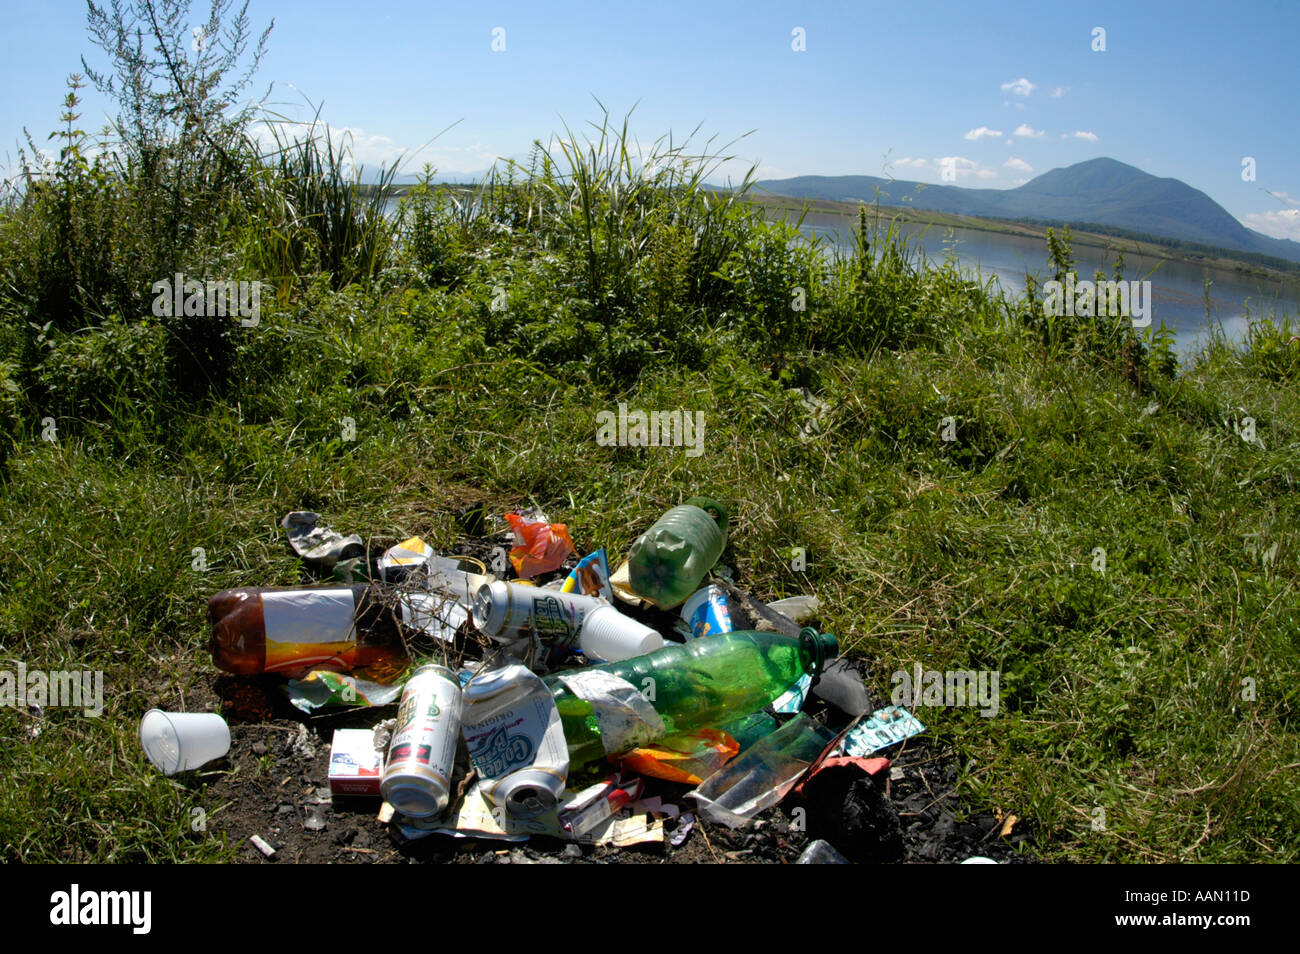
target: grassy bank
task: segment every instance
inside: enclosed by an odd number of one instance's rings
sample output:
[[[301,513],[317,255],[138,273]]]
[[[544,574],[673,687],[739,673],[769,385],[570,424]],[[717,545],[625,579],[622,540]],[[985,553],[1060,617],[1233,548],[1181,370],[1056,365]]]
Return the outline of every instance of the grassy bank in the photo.
[[[5,860],[199,860],[233,855],[203,778],[168,781],[147,765],[134,734],[142,712],[211,694],[203,603],[221,587],[296,582],[298,569],[274,522],[289,509],[318,509],[335,527],[454,543],[451,508],[477,494],[499,509],[534,501],[568,524],[578,547],[620,554],[666,508],[700,492],[728,499],[735,515],[727,561],[758,596],[817,593],[824,627],[871,664],[873,691],[887,700],[896,669],[987,669],[1001,673],[999,713],[925,707],[921,718],[960,755],[968,799],[1033,821],[1042,857],[1094,861],[1296,861],[1300,800],[1300,607],[1295,580],[1300,503],[1300,352],[1289,328],[1259,323],[1244,347],[1215,343],[1190,366],[1176,366],[1167,339],[1140,337],[1123,320],[1045,319],[1039,301],[999,299],[952,267],[921,262],[903,240],[862,218],[860,238],[885,254],[826,257],[745,200],[701,188],[711,162],[661,142],[651,170],[630,161],[627,131],[605,119],[584,151],[561,145],[468,195],[426,184],[410,191],[391,226],[322,143],[298,142],[271,158],[241,149],[238,168],[186,181],[185,204],[204,216],[169,219],[135,168],[80,160],[14,186],[0,223],[0,641],[6,668],[104,671],[105,712],[0,707],[0,832]],[[705,452],[598,446],[595,413],[627,406],[704,412]],[[268,283],[254,326],[232,317],[155,315],[152,282],[174,274]],[[1068,248],[1056,245],[1056,271],[1070,271]]]

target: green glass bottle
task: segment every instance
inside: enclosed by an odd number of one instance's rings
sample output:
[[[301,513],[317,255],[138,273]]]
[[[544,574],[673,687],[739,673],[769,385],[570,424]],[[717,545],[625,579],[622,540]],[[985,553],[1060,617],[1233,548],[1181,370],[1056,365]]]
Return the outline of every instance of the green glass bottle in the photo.
[[[662,719],[665,735],[701,728],[717,727],[757,711],[776,699],[803,674],[818,675],[838,652],[837,638],[808,627],[797,638],[771,632],[739,631],[677,644],[632,659],[576,670],[577,676],[595,671],[620,677],[641,693]],[[569,750],[571,771],[606,756],[600,721],[593,706],[564,684],[564,674],[544,679],[552,691],[561,720]]]

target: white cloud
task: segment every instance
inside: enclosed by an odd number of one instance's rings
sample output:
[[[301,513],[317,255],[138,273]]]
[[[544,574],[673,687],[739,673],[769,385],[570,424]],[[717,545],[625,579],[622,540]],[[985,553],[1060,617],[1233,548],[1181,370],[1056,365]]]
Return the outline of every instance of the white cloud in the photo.
[[[997,175],[996,171],[983,166],[979,162],[965,157],[955,156],[934,158],[933,164],[940,173],[941,182],[952,181],[943,178],[944,170],[951,169],[957,180],[973,176],[982,179],[992,178]]]
[[[1012,186],[1019,186],[1024,184],[1031,180],[1028,178],[1018,178],[1012,180]]]
[[[1014,81],[1002,84],[1000,89],[1004,92],[1010,92],[1015,95],[1028,97],[1037,86],[1026,78],[1022,77]]]
[[[1094,142],[1098,141],[1099,137],[1095,133],[1088,131],[1076,131],[1073,133],[1060,135],[1062,139],[1072,138]]]
[[[907,168],[926,168],[929,164],[925,158],[918,158],[904,157],[894,161],[893,165],[901,166]]]
[[[982,138],[996,138],[1002,136],[1002,132],[983,126],[967,131],[964,136],[965,140],[976,141]]]
[[[1247,214],[1242,221],[1248,227],[1271,237],[1300,241],[1300,207],[1284,210]]]
[[[1033,167],[1026,161],[1016,157],[1011,157],[1002,165],[1009,168],[1024,172],[1033,172]]]
[[[1015,136],[1027,138],[1040,138],[1045,134],[1040,130],[1036,130],[1028,124],[1021,124],[1014,132]]]
[[[1060,87],[1058,86],[1053,89],[1049,95],[1053,98],[1063,98],[1069,90],[1069,87]]]

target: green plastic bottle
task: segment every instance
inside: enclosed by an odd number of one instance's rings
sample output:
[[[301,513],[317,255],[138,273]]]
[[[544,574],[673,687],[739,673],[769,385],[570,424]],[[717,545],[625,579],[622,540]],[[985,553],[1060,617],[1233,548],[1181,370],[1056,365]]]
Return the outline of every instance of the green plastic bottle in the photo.
[[[701,728],[714,728],[764,708],[805,673],[817,676],[838,653],[837,637],[806,627],[797,638],[771,632],[739,631],[674,645],[627,660],[576,670],[577,674],[599,671],[621,677],[648,700],[664,723],[665,735]],[[600,723],[591,703],[573,693],[558,674],[544,680],[552,691],[568,745],[571,771],[606,756]]]
[[[628,556],[630,584],[635,592],[662,609],[670,609],[681,605],[699,587],[705,576],[716,563],[725,548],[728,524],[727,512],[719,503],[707,497],[696,497],[668,511],[644,534],[633,543]]]

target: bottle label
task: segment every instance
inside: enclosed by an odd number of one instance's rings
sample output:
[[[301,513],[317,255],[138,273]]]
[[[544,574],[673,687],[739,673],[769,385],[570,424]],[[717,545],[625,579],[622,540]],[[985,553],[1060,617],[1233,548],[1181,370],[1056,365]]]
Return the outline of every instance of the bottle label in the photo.
[[[270,672],[301,669],[327,663],[353,651],[357,643],[354,622],[355,607],[351,589],[317,589],[268,592],[261,595],[266,638],[265,671]]]
[[[498,726],[475,738],[476,745],[469,752],[472,761],[482,777],[490,779],[499,778],[520,767],[531,764],[534,753],[533,739],[518,729],[527,721],[521,717],[510,724]]]
[[[666,728],[657,710],[633,684],[615,674],[594,669],[563,675],[557,677],[568,690],[591,705],[597,718],[603,744],[607,754],[619,754],[656,741],[666,735]]]

